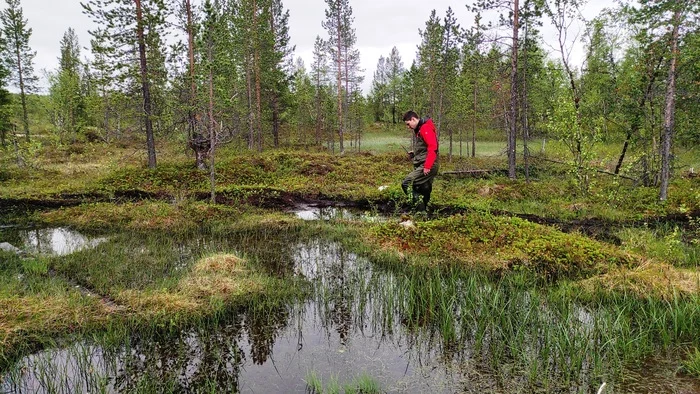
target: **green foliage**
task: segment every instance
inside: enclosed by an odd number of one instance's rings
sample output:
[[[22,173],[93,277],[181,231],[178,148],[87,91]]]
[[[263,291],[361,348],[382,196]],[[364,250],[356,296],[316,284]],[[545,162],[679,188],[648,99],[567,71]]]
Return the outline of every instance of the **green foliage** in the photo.
[[[342,392],[346,394],[378,394],[384,392],[378,382],[368,374],[362,374],[345,383],[341,384],[334,375],[325,387],[322,380],[318,375],[316,371],[311,371],[306,374],[305,380],[308,392],[314,394],[340,394],[342,385]]]
[[[686,373],[700,379],[700,350],[696,348],[695,350],[688,353],[687,355],[687,359],[683,361],[683,369]]]
[[[499,271],[506,267],[517,270],[528,270],[547,280],[556,280],[563,277],[585,277],[606,272],[613,267],[635,265],[635,259],[615,248],[580,235],[564,233],[517,218],[508,218],[475,213],[467,215],[458,215],[447,218],[416,223],[414,227],[390,223],[372,226],[372,242],[392,249],[397,252],[420,256],[416,264],[447,264],[454,263],[467,266],[477,265],[486,270]]]
[[[6,0],[7,8],[0,12],[0,19],[4,41],[1,48],[4,62],[8,67],[13,85],[19,89],[21,101],[21,122],[28,143],[30,139],[29,120],[27,105],[27,94],[36,91],[38,79],[34,73],[34,58],[37,52],[30,50],[29,41],[33,30],[27,27],[27,21],[23,15],[23,11],[20,5],[20,0]]]
[[[49,261],[45,258],[39,257],[37,258],[32,258],[23,260],[22,263],[23,270],[26,274],[31,275],[47,275],[49,267]]]
[[[81,74],[83,67],[80,57],[80,47],[77,36],[72,28],[68,28],[61,41],[61,56],[58,70],[54,73],[49,75],[50,86],[49,90],[51,119],[54,125],[58,130],[61,143],[68,137],[74,142],[86,119],[85,110],[85,97],[84,82],[87,76]]]
[[[550,116],[548,127],[550,134],[561,140],[568,147],[571,157],[572,172],[575,177],[574,181],[579,191],[585,194],[588,193],[590,186],[590,170],[589,165],[594,153],[594,145],[600,141],[599,132],[595,126],[587,126],[583,124],[580,115],[576,109],[574,104],[569,97],[559,96],[559,99],[555,105],[553,113]]]

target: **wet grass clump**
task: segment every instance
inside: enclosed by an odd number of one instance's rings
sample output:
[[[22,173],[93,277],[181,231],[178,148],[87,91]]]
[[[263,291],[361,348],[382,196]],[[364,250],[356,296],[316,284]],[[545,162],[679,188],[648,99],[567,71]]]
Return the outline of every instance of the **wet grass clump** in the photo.
[[[688,353],[687,359],[683,361],[683,368],[684,372],[697,378],[700,378],[700,350],[696,349]]]
[[[565,234],[553,228],[532,223],[520,218],[496,216],[479,213],[472,213],[427,221],[405,222],[389,222],[372,226],[365,234],[367,242],[393,252],[401,259],[414,264],[435,265],[456,264],[466,268],[475,268],[499,272],[523,270],[532,272],[547,280],[555,280],[562,277],[577,278],[590,276],[607,272],[613,267],[637,265],[636,258],[614,247],[577,234]]]
[[[7,365],[15,358],[30,351],[80,333],[84,334],[107,326],[144,327],[163,324],[178,325],[220,314],[234,307],[252,302],[252,296],[292,297],[302,291],[290,278],[267,266],[265,261],[247,259],[246,244],[253,238],[264,239],[264,220],[257,220],[254,234],[243,225],[237,231],[227,230],[216,235],[207,232],[194,236],[193,232],[167,233],[156,230],[109,235],[96,246],[63,256],[40,256],[23,258],[16,254],[4,253],[0,274],[0,367]],[[276,227],[269,235],[277,239],[278,231]],[[278,256],[275,263],[283,265]]]
[[[333,375],[325,385],[322,380],[315,371],[311,371],[306,375],[305,380],[307,387],[307,392],[311,394],[379,394],[384,392],[381,388],[380,384],[369,375],[363,374],[345,383],[341,383],[337,377]]]

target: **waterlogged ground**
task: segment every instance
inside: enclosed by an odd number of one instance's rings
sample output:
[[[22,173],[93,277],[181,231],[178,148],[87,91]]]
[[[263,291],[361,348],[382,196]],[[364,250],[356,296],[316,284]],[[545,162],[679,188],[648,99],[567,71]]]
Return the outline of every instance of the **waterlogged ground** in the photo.
[[[604,330],[608,312],[569,304],[549,305],[546,299],[514,282],[493,282],[475,274],[393,270],[375,265],[322,236],[307,238],[276,232],[255,234],[219,236],[201,234],[179,242],[173,270],[186,270],[199,255],[215,252],[231,253],[262,263],[272,275],[300,277],[312,285],[308,297],[278,303],[255,305],[231,312],[212,321],[182,329],[170,327],[144,332],[118,332],[75,340],[26,356],[0,375],[0,393],[153,392],[242,392],[265,393],[305,392],[312,380],[319,382],[329,392],[365,378],[378,382],[382,392],[482,393],[487,392],[593,392],[606,381],[606,392],[653,393],[663,392],[700,393],[700,381],[673,372],[679,354],[658,355],[625,368],[621,377],[607,373],[612,354],[593,355],[586,352],[607,348],[591,344],[606,340],[597,330]],[[31,253],[51,254],[62,258],[103,246],[107,239],[129,236],[125,233],[91,238],[65,228],[41,229],[0,228],[0,239]],[[297,217],[311,220],[355,215],[348,211],[307,207],[296,212]],[[568,352],[565,363],[580,363],[580,374],[567,374],[557,360],[563,352]],[[513,353],[533,360],[532,367],[503,354]],[[138,239],[123,244],[132,249]]]

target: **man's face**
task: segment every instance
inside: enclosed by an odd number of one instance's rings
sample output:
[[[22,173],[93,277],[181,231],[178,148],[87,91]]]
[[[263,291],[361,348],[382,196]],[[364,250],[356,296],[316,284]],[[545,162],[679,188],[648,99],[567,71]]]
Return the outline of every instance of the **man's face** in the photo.
[[[419,121],[419,119],[414,117],[407,121],[405,121],[406,126],[414,131],[417,126]]]

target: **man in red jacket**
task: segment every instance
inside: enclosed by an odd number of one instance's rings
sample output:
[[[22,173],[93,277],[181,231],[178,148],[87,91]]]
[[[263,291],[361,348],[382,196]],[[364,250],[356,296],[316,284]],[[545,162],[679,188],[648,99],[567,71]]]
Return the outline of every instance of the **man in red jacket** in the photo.
[[[438,155],[438,143],[436,131],[434,124],[430,118],[419,118],[415,111],[409,111],[404,114],[403,119],[408,128],[414,130],[414,151],[408,153],[413,160],[414,170],[406,176],[402,183],[403,192],[408,195],[409,186],[412,186],[412,199],[416,210],[421,211],[426,210],[429,202],[432,189],[432,183],[439,170]],[[423,196],[423,202],[419,201],[419,196]]]

